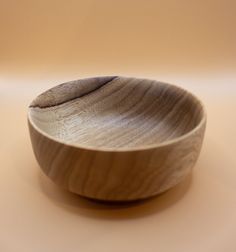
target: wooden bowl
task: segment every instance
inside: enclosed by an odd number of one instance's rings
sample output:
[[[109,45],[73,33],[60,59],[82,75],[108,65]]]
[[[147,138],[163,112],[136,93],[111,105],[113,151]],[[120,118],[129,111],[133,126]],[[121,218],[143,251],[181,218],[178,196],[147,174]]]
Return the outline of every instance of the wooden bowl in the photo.
[[[199,155],[204,135],[206,123],[206,114],[202,103],[194,96],[181,88],[168,84],[152,80],[121,77],[98,77],[73,81],[59,85],[39,95],[30,105],[28,115],[29,128],[33,149],[37,160],[44,173],[58,185],[70,191],[89,198],[110,201],[130,201],[149,197],[163,192],[174,186],[185,178],[189,174]]]

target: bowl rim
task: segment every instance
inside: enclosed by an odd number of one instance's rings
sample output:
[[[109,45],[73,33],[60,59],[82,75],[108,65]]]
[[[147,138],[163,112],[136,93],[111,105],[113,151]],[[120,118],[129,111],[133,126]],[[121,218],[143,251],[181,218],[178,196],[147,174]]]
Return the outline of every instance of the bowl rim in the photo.
[[[155,149],[162,147],[169,146],[177,143],[187,138],[192,135],[200,129],[207,121],[207,115],[205,106],[201,100],[194,94],[186,89],[175,84],[171,84],[167,82],[159,81],[153,79],[143,78],[129,77],[130,78],[148,80],[156,81],[162,84],[165,84],[181,90],[185,92],[189,95],[200,104],[201,107],[203,112],[202,117],[199,123],[192,129],[188,132],[178,137],[159,143],[146,145],[142,146],[132,147],[112,148],[104,147],[98,147],[86,146],[86,145],[67,142],[60,139],[52,136],[44,131],[35,124],[30,113],[32,107],[29,106],[28,109],[27,116],[28,122],[38,133],[51,140],[58,143],[69,147],[73,147],[78,149],[82,149],[90,151],[113,152],[134,152]],[[37,96],[36,97],[46,92],[51,89],[50,87],[49,89],[48,89]],[[53,86],[52,88],[54,88],[60,85],[60,84]],[[118,77],[122,77],[126,78],[128,77],[121,76],[116,76]],[[65,84],[70,82],[72,81],[70,81],[62,83]],[[85,78],[80,78],[82,79],[78,79],[78,80],[82,80]],[[106,77],[104,76],[97,76],[100,77]],[[93,78],[97,78],[95,77],[90,77]]]

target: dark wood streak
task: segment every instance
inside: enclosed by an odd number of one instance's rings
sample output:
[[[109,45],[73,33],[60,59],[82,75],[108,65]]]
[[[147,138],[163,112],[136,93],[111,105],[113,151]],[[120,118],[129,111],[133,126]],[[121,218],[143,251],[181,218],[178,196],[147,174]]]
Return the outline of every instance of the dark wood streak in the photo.
[[[102,77],[83,79],[79,81],[70,81],[68,86],[68,82],[59,85],[55,88],[52,88],[45,92],[39,96],[31,103],[29,107],[36,108],[36,107],[41,108],[47,108],[51,107],[58,106],[67,102],[73,101],[74,99],[81,98],[91,93],[92,92],[94,92],[103,86],[107,84],[116,78],[118,77],[116,76],[109,76],[105,77]],[[68,89],[69,86],[69,90]]]

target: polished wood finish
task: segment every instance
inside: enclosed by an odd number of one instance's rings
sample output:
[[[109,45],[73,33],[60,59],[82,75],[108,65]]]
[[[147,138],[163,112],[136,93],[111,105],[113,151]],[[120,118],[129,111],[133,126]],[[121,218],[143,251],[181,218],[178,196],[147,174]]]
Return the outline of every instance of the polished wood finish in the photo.
[[[51,89],[38,96],[30,105],[28,116],[29,128],[34,152],[39,164],[44,172],[57,184],[71,191],[87,197],[103,200],[116,201],[126,201],[146,198],[160,193],[174,186],[189,174],[199,155],[204,135],[206,122],[206,114],[200,101],[190,93],[176,86],[152,80],[109,76],[78,80],[62,84]]]

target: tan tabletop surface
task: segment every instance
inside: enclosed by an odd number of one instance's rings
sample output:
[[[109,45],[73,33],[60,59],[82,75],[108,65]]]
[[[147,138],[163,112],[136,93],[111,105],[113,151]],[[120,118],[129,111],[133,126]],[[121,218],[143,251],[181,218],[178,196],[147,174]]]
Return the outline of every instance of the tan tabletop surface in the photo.
[[[236,76],[235,72],[236,60],[236,15],[236,1],[226,0],[182,0],[140,1],[128,0],[124,1],[92,0],[69,1],[55,0],[30,1],[2,0],[0,11],[0,186],[0,252],[116,252],[120,251],[135,252],[236,252]],[[150,78],[177,84],[193,92],[201,98],[207,108],[208,120],[207,129],[202,152],[191,176],[175,188],[160,196],[141,203],[121,206],[101,204],[89,201],[59,189],[41,173],[32,151],[26,122],[27,106],[34,97],[46,89],[62,82],[89,76],[120,75]]]
[[[189,79],[167,76],[166,81],[177,83],[198,95],[204,101],[208,114],[208,122],[205,140],[200,158],[194,169],[192,176],[172,190],[160,196],[142,203],[125,206],[108,206],[88,201],[75,195],[60,190],[41,173],[32,152],[26,121],[27,106],[31,99],[39,92],[56,83],[60,83],[59,78],[46,77],[42,79],[5,79],[1,81],[0,90],[0,109],[1,119],[0,130],[1,134],[0,153],[1,174],[0,179],[0,251],[8,252],[23,251],[32,251],[36,252],[47,251],[150,251],[219,251],[236,252],[236,231],[236,120],[235,112],[236,104],[236,87],[235,79]],[[37,88],[32,87],[31,82],[38,83]]]

